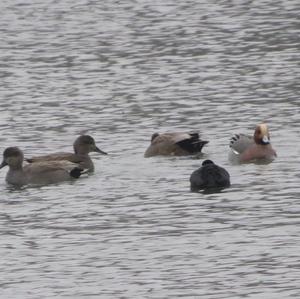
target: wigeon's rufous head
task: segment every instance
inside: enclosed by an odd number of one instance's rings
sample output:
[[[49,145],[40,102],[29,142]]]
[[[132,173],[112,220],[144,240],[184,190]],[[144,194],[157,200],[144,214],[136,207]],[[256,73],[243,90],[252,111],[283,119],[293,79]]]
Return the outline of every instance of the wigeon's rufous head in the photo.
[[[256,128],[254,134],[254,140],[256,144],[265,145],[270,144],[270,136],[268,128],[266,124],[258,124]]]

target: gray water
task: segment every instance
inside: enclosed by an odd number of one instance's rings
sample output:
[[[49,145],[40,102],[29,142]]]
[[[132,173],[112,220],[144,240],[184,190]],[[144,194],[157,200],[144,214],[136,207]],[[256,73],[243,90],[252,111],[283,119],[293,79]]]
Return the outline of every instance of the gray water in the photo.
[[[1,0],[0,5],[0,108],[1,152],[8,146],[19,146],[28,156],[59,151],[71,151],[74,139],[83,132],[92,135],[101,149],[108,152],[108,156],[92,155],[97,172],[74,182],[17,190],[6,185],[4,180],[6,169],[0,171],[1,206],[0,229],[0,298],[182,298],[300,298],[300,220],[299,156],[300,64],[300,4],[298,0],[280,1],[200,1],[163,1],[129,0],[125,1],[17,0]],[[279,157],[269,165],[231,165],[228,160],[228,143],[232,134],[241,132],[251,134],[256,124],[263,122],[269,125],[273,145]],[[142,158],[153,132],[199,130],[203,139],[209,140],[202,157],[164,157]],[[206,194],[189,192],[189,176],[206,157],[229,170],[232,186],[220,193]]]

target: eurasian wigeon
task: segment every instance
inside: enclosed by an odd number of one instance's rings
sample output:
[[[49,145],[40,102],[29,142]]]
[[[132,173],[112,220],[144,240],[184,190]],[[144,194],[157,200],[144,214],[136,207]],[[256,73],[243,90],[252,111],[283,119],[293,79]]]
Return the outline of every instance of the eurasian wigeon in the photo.
[[[40,156],[24,159],[29,163],[45,161],[58,161],[65,160],[69,161],[73,163],[79,163],[82,168],[86,169],[90,172],[94,171],[94,165],[92,160],[89,155],[90,152],[95,152],[100,153],[106,155],[107,153],[101,150],[96,146],[94,138],[88,135],[80,135],[75,141],[73,145],[74,153],[61,152]]]
[[[220,189],[225,188],[230,186],[230,176],[227,170],[215,164],[210,160],[205,160],[200,168],[192,173],[190,177],[190,185],[191,191],[196,191],[210,189],[216,189],[216,188]]]
[[[151,143],[145,152],[144,157],[150,157],[158,155],[172,155],[177,156],[190,155],[200,153],[204,145],[208,143],[208,141],[201,140],[198,133],[186,133],[175,132],[171,133],[164,133],[162,134],[154,133],[151,138]]]
[[[253,137],[243,134],[237,134],[232,137],[230,141],[230,147],[231,149],[229,157],[230,161],[244,162],[261,161],[270,162],[274,160],[277,155],[270,142],[270,136],[268,128],[266,124],[259,124],[256,128]]]
[[[24,157],[23,152],[17,147],[9,147],[4,150],[3,155],[3,160],[0,167],[1,168],[8,165],[9,169],[6,175],[6,179],[7,183],[17,186],[30,185],[42,185],[46,184],[57,183],[74,179],[79,178],[84,170],[77,164],[67,161],[53,161],[37,162],[29,164],[23,167],[23,163]]]

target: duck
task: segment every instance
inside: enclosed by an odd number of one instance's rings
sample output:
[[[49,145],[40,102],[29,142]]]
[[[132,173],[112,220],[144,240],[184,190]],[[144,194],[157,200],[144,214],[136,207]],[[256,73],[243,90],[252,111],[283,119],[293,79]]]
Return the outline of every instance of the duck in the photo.
[[[46,155],[38,156],[24,159],[29,163],[32,163],[44,161],[58,161],[65,160],[69,161],[73,163],[79,163],[81,167],[89,172],[94,172],[94,164],[89,154],[91,152],[96,152],[107,156],[107,153],[99,149],[96,145],[94,138],[89,135],[80,135],[73,144],[74,153],[64,152],[59,152]]]
[[[272,147],[270,139],[270,135],[267,124],[263,123],[257,125],[254,132],[254,136],[250,136],[243,134],[235,134],[230,140],[230,147],[229,160],[240,163],[249,162],[271,162],[277,157],[277,153]]]
[[[4,150],[3,155],[3,160],[0,165],[0,169],[8,165],[9,169],[6,175],[6,182],[11,185],[18,186],[20,187],[26,185],[44,185],[54,183],[58,183],[64,181],[68,181],[79,178],[84,171],[78,164],[67,161],[62,160],[58,161],[50,161],[36,162],[23,166],[24,156],[22,150],[17,147],[9,147]]]
[[[231,186],[230,179],[230,175],[226,169],[217,165],[211,160],[207,160],[202,161],[202,166],[198,169],[193,172],[190,177],[190,190],[196,192],[194,191],[213,189],[222,189]]]
[[[170,132],[168,133],[164,133],[160,134],[158,133],[154,133],[151,138],[151,143],[144,153],[144,157],[150,157],[160,155],[169,155],[178,156],[191,155],[200,153],[204,145],[208,143],[208,141],[201,140],[198,133],[174,132]]]

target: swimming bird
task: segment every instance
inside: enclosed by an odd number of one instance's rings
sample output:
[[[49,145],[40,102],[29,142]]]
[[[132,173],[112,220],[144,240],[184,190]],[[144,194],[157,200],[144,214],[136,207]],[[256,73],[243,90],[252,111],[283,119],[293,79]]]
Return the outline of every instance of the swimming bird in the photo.
[[[61,152],[40,156],[24,159],[29,163],[45,161],[58,161],[65,160],[69,161],[73,163],[79,163],[82,168],[86,169],[90,172],[94,172],[94,165],[92,160],[88,153],[93,152],[97,152],[106,155],[107,153],[101,150],[96,146],[94,138],[89,135],[80,135],[75,141],[73,145],[74,153]]]
[[[191,191],[196,191],[209,189],[218,188],[222,189],[230,186],[230,176],[227,170],[215,164],[210,160],[205,160],[200,168],[192,173],[190,177],[190,185]]]
[[[151,138],[151,144],[144,153],[144,157],[150,157],[158,155],[173,155],[178,156],[195,154],[200,153],[204,145],[208,143],[208,141],[201,140],[198,133],[186,133],[175,132],[171,133],[164,133],[162,134],[154,133]]]
[[[230,146],[231,150],[229,154],[229,159],[234,162],[246,162],[261,161],[270,162],[274,160],[277,155],[270,142],[270,136],[268,128],[266,124],[260,124],[256,126],[253,137],[243,134],[237,134],[233,136],[230,140]]]
[[[46,184],[57,183],[74,179],[79,178],[84,170],[76,164],[68,161],[53,161],[35,162],[27,165],[23,167],[24,156],[22,151],[17,147],[9,147],[4,150],[3,155],[3,160],[0,166],[0,169],[8,165],[9,169],[6,175],[6,179],[7,183],[17,186],[30,185],[42,185]]]

